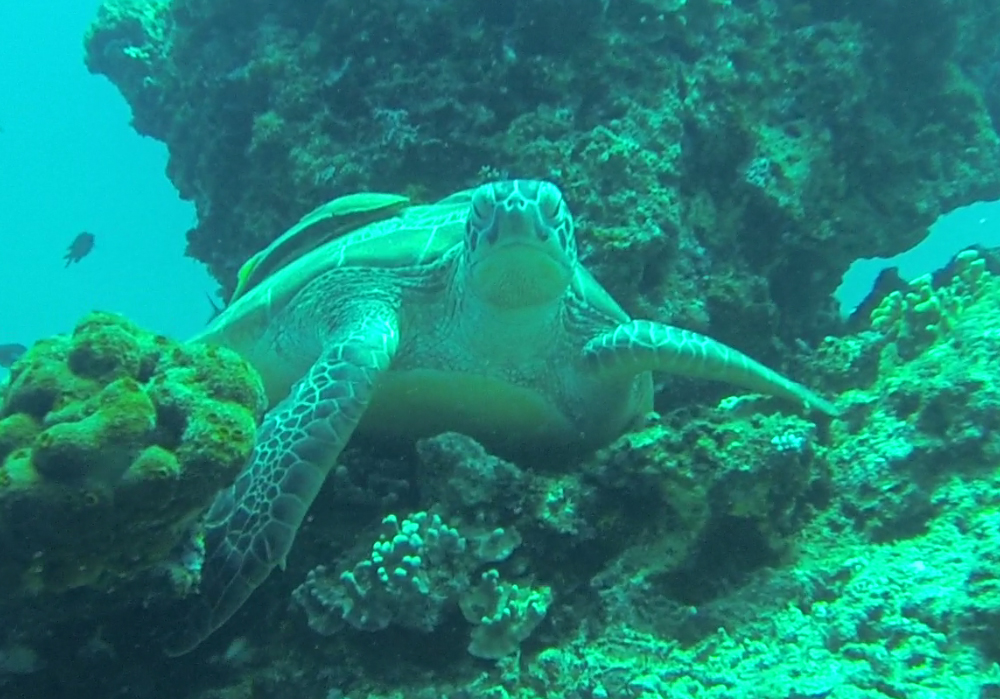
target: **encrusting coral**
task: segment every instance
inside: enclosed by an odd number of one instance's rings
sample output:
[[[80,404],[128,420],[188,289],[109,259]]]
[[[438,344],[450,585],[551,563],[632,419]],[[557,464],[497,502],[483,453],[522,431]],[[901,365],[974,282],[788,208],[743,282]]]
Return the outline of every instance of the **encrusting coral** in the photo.
[[[234,478],[253,448],[256,420],[267,405],[258,375],[233,352],[199,345],[183,345],[146,331],[115,315],[95,312],[82,320],[72,333],[37,342],[13,367],[0,412],[0,576],[4,589],[35,593],[58,592],[84,586],[108,590],[125,579],[160,565],[220,488]]]

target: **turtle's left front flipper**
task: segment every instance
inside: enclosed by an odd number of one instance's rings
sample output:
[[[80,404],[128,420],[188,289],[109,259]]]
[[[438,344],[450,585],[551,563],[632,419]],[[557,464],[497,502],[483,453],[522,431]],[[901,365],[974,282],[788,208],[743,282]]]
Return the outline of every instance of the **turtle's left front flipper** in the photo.
[[[645,371],[661,371],[677,375],[723,381],[755,391],[789,399],[832,416],[841,414],[836,406],[803,386],[788,379],[731,347],[698,333],[651,321],[636,320],[618,326],[613,330],[593,338],[584,347],[585,359],[595,364],[599,371],[636,374]]]
[[[367,314],[333,336],[318,359],[303,378],[292,387],[290,394],[267,414],[257,434],[257,442],[248,465],[232,486],[219,494],[208,513],[205,528],[205,554],[198,593],[184,600],[187,607],[165,649],[172,656],[190,651],[230,618],[277,565],[283,564],[298,529],[332,466],[357,426],[374,393],[379,375],[388,369],[398,346],[397,318],[391,311]]]

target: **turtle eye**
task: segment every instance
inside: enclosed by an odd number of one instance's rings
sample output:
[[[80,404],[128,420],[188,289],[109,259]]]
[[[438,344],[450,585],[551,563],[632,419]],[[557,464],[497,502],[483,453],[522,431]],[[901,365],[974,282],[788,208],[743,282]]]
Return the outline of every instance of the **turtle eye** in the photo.
[[[550,189],[544,193],[542,200],[542,209],[545,216],[550,220],[556,220],[561,218],[563,204],[561,196]]]

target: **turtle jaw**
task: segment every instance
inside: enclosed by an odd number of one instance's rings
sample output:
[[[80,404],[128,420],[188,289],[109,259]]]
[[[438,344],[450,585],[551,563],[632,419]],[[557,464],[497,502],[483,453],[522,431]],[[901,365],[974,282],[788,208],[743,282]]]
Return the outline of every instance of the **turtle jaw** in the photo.
[[[575,256],[572,235],[572,221],[557,189],[549,183],[520,180],[483,185],[473,195],[467,226],[465,256],[467,288],[484,302],[496,308],[516,309],[555,303],[562,298],[572,279]]]
[[[499,308],[523,308],[553,303],[562,298],[571,281],[572,271],[565,257],[555,255],[543,246],[524,241],[512,241],[497,246],[487,255],[469,265],[468,289],[484,302]]]

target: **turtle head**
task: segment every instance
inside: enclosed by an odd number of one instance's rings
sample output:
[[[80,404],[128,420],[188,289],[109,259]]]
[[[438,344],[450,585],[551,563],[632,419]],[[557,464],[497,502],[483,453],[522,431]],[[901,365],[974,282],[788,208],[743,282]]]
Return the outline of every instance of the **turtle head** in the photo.
[[[562,297],[571,281],[577,261],[573,219],[559,189],[553,183],[531,180],[512,180],[485,184],[473,191],[466,225],[465,258],[469,289],[488,304],[503,307],[524,307],[553,302]]]

